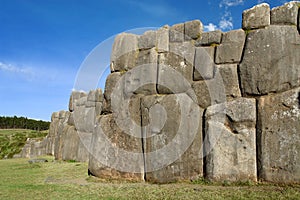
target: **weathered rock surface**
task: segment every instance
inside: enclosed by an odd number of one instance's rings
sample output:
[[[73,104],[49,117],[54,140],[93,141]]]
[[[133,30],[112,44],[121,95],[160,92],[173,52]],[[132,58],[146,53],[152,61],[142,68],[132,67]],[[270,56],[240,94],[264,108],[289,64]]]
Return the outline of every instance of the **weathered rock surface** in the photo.
[[[271,10],[271,24],[280,24],[293,25],[297,25],[298,17],[298,12],[300,4],[299,0],[298,2],[289,2],[285,4],[282,6],[276,7]]]
[[[190,179],[200,177],[203,175],[202,148],[202,116],[203,110],[197,105],[185,94],[179,94],[175,95],[149,96],[142,98],[142,115],[145,158],[146,180],[153,182],[160,182],[164,183],[182,179]]]
[[[195,46],[209,46],[214,44],[217,45],[215,44],[219,44],[221,43],[222,33],[220,30],[215,30],[217,31],[214,31],[202,33],[200,38],[195,42]]]
[[[115,39],[115,41],[112,48],[111,59],[111,72],[128,70],[135,66],[136,58],[138,54],[138,36],[133,34],[126,33],[122,33],[118,35],[117,35]]]
[[[250,29],[262,28],[270,25],[270,8],[268,4],[264,3],[253,7],[253,8],[246,10],[243,13],[243,20],[242,25],[243,29],[249,30]]]
[[[117,72],[109,74],[106,80],[104,94],[103,111],[107,113],[111,113],[111,95],[113,92],[113,91],[120,80],[120,79],[122,75],[120,72]]]
[[[276,92],[285,91],[300,85],[300,37],[296,27],[290,26],[271,26],[265,29],[261,29],[250,32],[247,37],[247,41],[243,59],[240,65],[240,73],[242,90],[245,95],[261,95]]]
[[[144,180],[144,165],[142,153],[142,142],[141,138],[133,137],[126,133],[122,131],[121,127],[118,126],[112,114],[108,115],[104,115],[98,118],[97,122],[97,126],[92,138],[92,144],[90,157],[89,162],[89,170],[92,174],[102,178],[117,179],[123,178],[127,180]],[[139,154],[135,157],[136,156],[130,156],[132,151]],[[141,134],[141,130],[136,134]],[[125,153],[129,151],[129,154]]]
[[[169,26],[165,26],[157,30],[157,45],[156,45],[158,53],[167,52],[169,51]]]
[[[256,174],[257,169],[256,166],[256,138],[255,134],[256,116],[255,99],[238,98],[239,99],[229,102],[212,106],[207,109],[205,117],[206,124],[205,125],[205,141],[206,168],[207,179],[219,181],[224,180],[234,181],[253,180],[255,181],[257,177]]]
[[[193,80],[195,81],[209,79],[213,78],[214,74],[214,66],[215,68],[214,60],[215,48],[213,47],[196,47],[194,63],[194,74]]]
[[[169,41],[172,42],[183,42],[184,40],[184,23],[179,23],[181,24],[176,24],[171,27],[170,26],[169,35]]]
[[[138,49],[141,50],[150,49],[155,47],[157,42],[157,35],[156,31],[155,31],[149,30],[151,31],[147,31],[142,35],[138,38]]]
[[[218,47],[217,45],[216,54],[215,63],[219,64],[232,63],[237,63],[241,61],[241,58],[243,51],[245,40],[245,36],[246,36],[245,32],[241,29],[237,30],[235,30],[224,33],[222,37],[222,41],[220,45]]]
[[[170,52],[164,53],[159,54],[158,61],[158,77],[157,84],[158,82],[157,89],[159,94],[164,94],[181,93],[185,92],[190,88],[190,84],[193,79],[193,67],[195,51],[193,44],[190,42],[185,42],[183,43],[171,43],[169,49],[170,47]]]
[[[258,169],[260,178],[267,181],[276,182],[300,182],[300,88],[299,88],[282,93],[265,96],[259,98],[258,109],[258,129],[257,127],[258,135]]]
[[[192,20],[194,21],[189,21],[184,23],[184,32],[185,40],[190,40],[194,39],[195,40],[202,36],[201,35],[203,31],[203,26],[200,20]]]

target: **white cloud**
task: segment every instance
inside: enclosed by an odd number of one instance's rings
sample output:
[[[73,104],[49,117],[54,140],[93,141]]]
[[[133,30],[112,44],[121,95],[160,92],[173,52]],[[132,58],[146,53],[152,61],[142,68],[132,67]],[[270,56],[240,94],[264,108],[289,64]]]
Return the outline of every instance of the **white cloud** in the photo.
[[[220,30],[221,29],[225,31],[228,30],[232,30],[233,29],[233,25],[232,20],[228,19],[230,20],[226,19],[222,19],[219,23]]]
[[[33,78],[35,75],[32,69],[30,68],[26,68],[15,66],[11,64],[7,64],[0,62],[0,70],[7,72],[13,73],[16,74],[25,76],[29,79]]]
[[[204,31],[215,31],[217,28],[217,26],[212,23],[207,24],[209,25],[204,25]]]
[[[225,11],[225,12],[221,19],[219,23],[219,28],[224,31],[232,30],[233,28],[233,19],[231,15],[231,12],[227,11]]]
[[[244,0],[223,0],[219,3],[219,7],[224,7],[222,6],[229,7],[241,5],[244,3]]]

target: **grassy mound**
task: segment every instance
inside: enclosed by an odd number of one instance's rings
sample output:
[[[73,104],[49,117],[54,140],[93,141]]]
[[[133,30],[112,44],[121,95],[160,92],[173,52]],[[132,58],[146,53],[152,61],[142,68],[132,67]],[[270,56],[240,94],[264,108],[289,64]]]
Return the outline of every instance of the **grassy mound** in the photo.
[[[13,156],[21,151],[23,146],[25,145],[27,137],[28,138],[34,138],[41,139],[47,135],[48,131],[40,131],[21,129],[0,129],[0,159],[7,158],[12,158]]]

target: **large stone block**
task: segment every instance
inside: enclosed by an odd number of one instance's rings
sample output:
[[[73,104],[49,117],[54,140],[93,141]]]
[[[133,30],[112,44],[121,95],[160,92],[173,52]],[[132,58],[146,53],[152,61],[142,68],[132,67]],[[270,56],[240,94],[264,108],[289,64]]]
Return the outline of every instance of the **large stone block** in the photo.
[[[221,76],[222,80],[225,90],[225,95],[226,93],[227,100],[229,100],[233,98],[241,97],[241,91],[239,85],[238,70],[238,66],[235,64],[225,64],[223,65],[216,65],[216,74],[220,73],[218,74]]]
[[[150,49],[155,47],[157,42],[157,32],[155,31],[149,30],[151,31],[147,31],[142,35],[138,38],[138,46],[139,50],[141,50]]]
[[[181,24],[176,24],[171,27],[170,26],[169,35],[169,41],[172,42],[183,42],[184,40],[184,23],[179,23]]]
[[[113,92],[118,82],[119,82],[122,75],[120,72],[116,72],[109,74],[106,80],[104,94],[104,99],[105,97],[103,104],[103,111],[106,113],[111,113],[111,95]]]
[[[195,81],[209,79],[213,78],[214,74],[214,66],[215,68],[214,60],[215,48],[213,47],[196,47],[194,63],[194,69],[193,80]]]
[[[282,6],[276,7],[271,10],[271,24],[282,24],[293,25],[297,25],[298,17],[298,11],[300,6],[300,2],[299,1],[297,2],[290,2],[286,3]]]
[[[88,94],[87,101],[96,102],[103,102],[103,97],[102,90],[99,88],[95,90],[91,90]]]
[[[115,179],[136,180],[140,181],[144,179],[144,165],[141,134],[141,129],[137,130],[138,132],[132,135],[140,135],[140,138],[134,137],[127,133],[122,130],[123,128],[118,125],[114,118],[112,114],[100,116],[97,120],[97,124],[96,129],[92,137],[92,141],[91,152],[89,162],[89,171],[94,175],[101,178]]]
[[[214,31],[202,33],[200,38],[195,42],[195,46],[209,46],[215,44],[219,44],[221,43],[222,33],[220,30],[215,30],[217,31]]]
[[[268,4],[264,3],[262,4],[260,4],[243,12],[243,20],[242,25],[243,29],[253,29],[262,28],[270,25],[270,8]]]
[[[198,178],[203,175],[202,148],[202,116],[203,110],[197,105],[185,94],[172,95],[148,96],[142,98],[141,106],[142,112],[143,135],[145,158],[146,181],[164,183],[183,179],[190,180],[194,178]]]
[[[64,142],[63,141],[62,156],[62,160],[77,160],[77,154],[79,141],[79,137],[77,132],[74,126],[71,126],[67,125],[66,128],[66,134],[63,135],[62,139]]]
[[[72,91],[71,96],[70,94],[69,105],[69,111],[72,112],[74,111],[74,105],[76,104],[76,100],[78,100],[78,99],[87,95],[86,93],[78,91]]]
[[[184,23],[184,32],[185,40],[193,40],[191,39],[195,40],[198,39],[201,35],[203,31],[203,25],[201,21],[199,20],[192,20],[194,21],[189,21]]]
[[[239,63],[241,60],[241,58],[243,51],[245,41],[245,37],[246,35],[244,31],[240,29],[241,30],[234,30],[223,34],[221,44],[217,47],[216,52],[215,63],[219,64],[234,63]]]
[[[158,61],[158,84],[157,89],[159,94],[181,93],[186,91],[190,88],[190,84],[193,79],[193,67],[195,51],[195,48],[191,42],[186,42],[182,43],[170,43],[170,52],[164,53],[159,54]]]
[[[133,93],[136,94],[146,94],[144,95],[156,94],[157,72],[157,62],[158,56],[157,52],[154,47],[152,49],[140,51],[139,54],[137,61],[136,67],[133,69],[124,74],[121,79],[122,84],[118,84],[118,87],[124,87],[124,94],[127,96]]]
[[[206,164],[206,174],[208,179],[216,181],[222,181],[226,180],[231,181],[239,181],[252,180],[256,181],[256,174],[257,170],[256,165],[256,133],[255,129],[256,121],[256,104],[255,99],[238,98],[239,99],[229,102],[212,106],[207,109],[205,117],[205,137],[204,141],[205,145]]]
[[[259,176],[262,180],[281,183],[300,182],[300,88],[299,88],[282,93],[269,95],[259,98],[258,109],[258,124],[257,128],[258,136],[258,168]]]
[[[77,148],[77,153],[76,160],[80,162],[88,162],[89,160],[89,156],[91,151],[91,147],[92,137],[93,132],[85,132],[77,131],[79,138],[79,140]]]
[[[157,30],[157,42],[156,46],[158,53],[167,52],[169,51],[169,25],[168,27],[167,25]]]
[[[122,33],[118,35],[117,35],[114,42],[112,49],[111,58],[111,72],[128,70],[134,67],[138,53],[138,36],[133,34],[126,33]]]
[[[239,69],[240,73],[242,90],[244,95],[261,95],[274,92],[284,91],[300,85],[300,37],[296,27],[292,26],[271,26],[267,28],[259,30],[251,31],[247,37],[247,43],[244,52],[244,56]]]

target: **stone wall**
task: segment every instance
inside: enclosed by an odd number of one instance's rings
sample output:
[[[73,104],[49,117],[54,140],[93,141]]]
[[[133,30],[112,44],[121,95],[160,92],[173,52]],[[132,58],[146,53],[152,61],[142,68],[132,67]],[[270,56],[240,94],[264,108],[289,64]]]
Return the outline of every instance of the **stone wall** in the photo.
[[[50,132],[46,139],[46,153],[55,155],[56,159],[85,161],[89,161],[89,173],[98,177],[157,182],[163,183],[179,180],[189,180],[203,177],[215,181],[232,181],[261,180],[275,182],[300,182],[300,43],[299,2],[290,2],[271,10],[268,4],[261,4],[243,12],[242,29],[225,32],[218,31],[204,32],[202,24],[199,19],[171,26],[165,26],[155,31],[148,31],[141,35],[122,33],[116,37],[111,55],[111,73],[107,78],[104,93],[99,89],[91,91],[87,94],[80,92],[72,92],[69,104],[69,111],[53,112]]]

